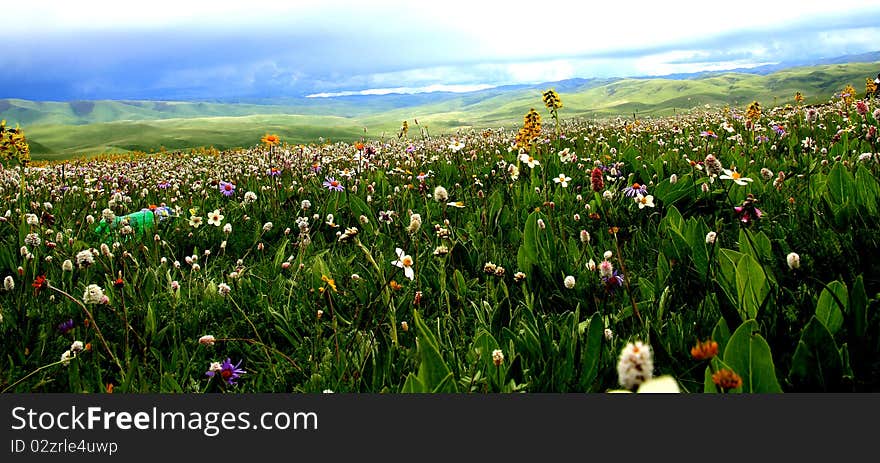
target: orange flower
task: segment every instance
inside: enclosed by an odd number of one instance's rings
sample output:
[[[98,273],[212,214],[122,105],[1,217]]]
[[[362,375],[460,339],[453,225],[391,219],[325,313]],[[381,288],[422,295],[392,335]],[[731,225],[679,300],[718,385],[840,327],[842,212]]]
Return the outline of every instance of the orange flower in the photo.
[[[48,287],[48,283],[45,275],[38,275],[32,284],[34,288],[34,295],[37,296],[41,290]]]
[[[694,359],[699,361],[714,358],[718,353],[718,345],[716,341],[708,340],[703,342],[697,341],[697,344],[691,348],[691,354]]]
[[[113,393],[114,387],[113,383],[108,383],[106,387],[106,391],[107,393],[111,394]]]
[[[389,284],[392,290],[398,290],[402,289],[402,285],[401,285],[394,280],[392,280]]]
[[[362,151],[364,148],[364,144],[360,142],[357,142],[355,145],[355,146],[358,151]]]
[[[721,369],[712,375],[712,379],[715,384],[725,390],[736,389],[742,385],[742,378],[730,369]]]
[[[267,133],[261,140],[262,142],[268,146],[272,146],[276,145],[280,143],[280,139],[278,135],[273,134],[269,134]]]

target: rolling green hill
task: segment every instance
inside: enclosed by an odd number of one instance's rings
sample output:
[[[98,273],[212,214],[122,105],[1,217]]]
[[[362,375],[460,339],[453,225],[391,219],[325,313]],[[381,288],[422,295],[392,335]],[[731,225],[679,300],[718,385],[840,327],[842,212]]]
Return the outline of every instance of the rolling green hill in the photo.
[[[719,73],[684,79],[661,78],[643,79],[581,79],[531,86],[503,87],[465,94],[442,93],[436,94],[284,99],[278,105],[201,102],[115,101],[36,102],[12,99],[0,100],[0,117],[12,124],[20,124],[31,142],[34,159],[49,159],[112,152],[145,151],[213,146],[220,149],[253,145],[267,132],[279,134],[287,143],[313,143],[320,138],[349,141],[395,135],[402,121],[416,119],[434,135],[471,127],[516,127],[529,108],[541,106],[541,91],[555,86],[564,102],[560,117],[603,117],[641,115],[665,115],[707,104],[743,107],[755,99],[766,106],[791,102],[794,93],[800,91],[810,103],[828,101],[848,83],[862,94],[866,77],[876,75],[880,62],[823,65],[788,69],[765,75],[742,73]]]

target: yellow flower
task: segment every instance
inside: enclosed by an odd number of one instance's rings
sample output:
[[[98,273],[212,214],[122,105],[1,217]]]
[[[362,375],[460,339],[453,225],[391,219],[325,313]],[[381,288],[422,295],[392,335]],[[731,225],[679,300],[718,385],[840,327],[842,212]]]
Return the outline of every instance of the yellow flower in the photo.
[[[852,85],[847,84],[841,93],[841,97],[845,104],[848,105],[852,104],[855,98],[856,92]]]
[[[280,139],[278,135],[274,134],[269,134],[267,133],[261,140],[263,143],[270,147],[276,145],[280,143]]]
[[[545,105],[549,110],[554,111],[557,109],[562,107],[563,105],[559,96],[554,89],[549,89],[543,93],[543,100]]]
[[[761,110],[760,105],[757,101],[753,101],[749,106],[746,114],[748,119],[753,122],[757,121],[761,115]]]
[[[322,278],[322,282],[326,283],[329,288],[334,292],[338,292],[335,284],[335,280],[325,275],[322,275],[321,280]]]

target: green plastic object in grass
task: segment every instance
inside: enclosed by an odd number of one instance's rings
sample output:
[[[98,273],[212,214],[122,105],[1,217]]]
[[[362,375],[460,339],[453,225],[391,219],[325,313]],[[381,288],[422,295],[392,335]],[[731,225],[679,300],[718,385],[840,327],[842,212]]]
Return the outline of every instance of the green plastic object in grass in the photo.
[[[115,217],[111,224],[104,220],[102,220],[95,229],[95,232],[102,235],[114,230],[117,230],[126,225],[130,226],[133,230],[133,234],[140,236],[146,231],[154,228],[158,222],[162,221],[172,216],[171,209],[165,206],[152,209],[144,208],[139,211],[128,214],[124,216]]]

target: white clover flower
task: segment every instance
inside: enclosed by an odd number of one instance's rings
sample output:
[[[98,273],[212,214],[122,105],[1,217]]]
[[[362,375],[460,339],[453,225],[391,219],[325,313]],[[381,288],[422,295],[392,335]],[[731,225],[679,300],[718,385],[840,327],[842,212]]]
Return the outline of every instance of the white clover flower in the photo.
[[[15,286],[15,282],[12,276],[10,275],[9,275],[4,278],[4,288],[6,291],[10,291],[14,290]]]
[[[706,244],[710,244],[710,245],[715,243],[717,237],[717,233],[713,231],[709,231],[711,232],[708,232],[705,238],[705,240]]]
[[[433,194],[435,200],[442,203],[447,201],[449,196],[448,195],[448,191],[442,186],[439,185],[435,187]]]
[[[231,287],[225,283],[220,283],[217,288],[218,289],[218,293],[222,296],[227,296],[231,291]]]
[[[212,346],[215,342],[215,337],[212,335],[205,335],[200,337],[198,341],[200,345]]]
[[[495,349],[492,353],[493,364],[496,366],[500,366],[503,362],[504,360],[504,355],[502,350],[500,349]]]
[[[800,268],[800,258],[798,254],[794,252],[792,252],[787,255],[787,263],[789,268],[793,270]]]
[[[410,216],[410,223],[407,229],[410,234],[414,234],[418,232],[422,224],[422,220],[420,214],[415,213]]]
[[[569,275],[564,278],[564,286],[568,289],[573,289],[576,283],[575,277],[570,275]]]
[[[84,304],[103,304],[107,302],[107,298],[104,293],[103,289],[99,286],[95,284],[91,284],[86,287],[83,298]]]
[[[652,351],[650,346],[639,341],[634,343],[630,342],[625,346],[620,355],[617,368],[619,384],[630,391],[643,383],[653,378],[653,358]]]
[[[77,266],[80,268],[84,268],[94,264],[94,256],[88,248],[76,254],[75,258]]]

